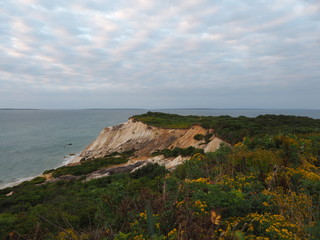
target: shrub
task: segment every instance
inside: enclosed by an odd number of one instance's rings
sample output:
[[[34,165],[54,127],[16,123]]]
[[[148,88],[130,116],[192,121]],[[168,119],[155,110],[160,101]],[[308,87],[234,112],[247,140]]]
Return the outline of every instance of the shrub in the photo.
[[[192,156],[198,153],[203,154],[204,154],[204,150],[202,149],[198,149],[194,147],[191,146],[187,148],[180,148],[176,147],[172,149],[166,149],[155,151],[152,155],[154,156],[159,155],[163,155],[168,158],[169,157],[176,157],[180,155],[183,156]]]
[[[43,172],[43,174],[47,174],[51,173],[56,169],[49,169],[51,170],[47,170]]]
[[[0,230],[1,228],[0,235],[0,239],[10,239],[6,237],[8,237],[10,232],[12,232],[16,229],[14,229],[14,225],[17,220],[17,218],[15,215],[8,213],[0,213]]]
[[[38,184],[42,183],[46,181],[46,178],[42,177],[38,176],[40,177],[37,177],[31,180],[30,183],[34,184]]]
[[[196,140],[200,141],[204,139],[206,137],[202,134],[196,134],[196,136],[195,134],[193,138]]]
[[[56,178],[63,175],[69,175],[67,174],[78,176],[88,174],[97,170],[114,165],[123,163],[127,162],[127,158],[119,157],[107,157],[105,158],[99,158],[92,160],[88,160],[83,162],[79,165],[73,166],[64,166],[57,169],[53,171],[52,175],[55,179]]]

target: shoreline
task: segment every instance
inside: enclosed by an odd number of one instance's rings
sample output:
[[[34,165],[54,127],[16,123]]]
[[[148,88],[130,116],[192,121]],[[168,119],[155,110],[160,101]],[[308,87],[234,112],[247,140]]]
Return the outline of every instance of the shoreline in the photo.
[[[29,181],[38,176],[40,176],[41,175],[37,175],[37,176],[27,177],[16,180],[15,180],[12,182],[1,184],[0,185],[0,190],[7,188],[16,186],[26,181]]]
[[[41,173],[36,175],[28,177],[18,178],[10,182],[6,183],[0,183],[0,190],[7,188],[14,187],[24,182],[29,181],[37,177],[43,176],[43,173]],[[53,169],[56,169],[63,166],[67,166],[69,164],[76,163],[78,162],[73,160],[81,154],[79,153],[77,153],[77,154],[65,156],[63,159],[62,163],[60,164],[56,167]],[[45,169],[44,171],[48,170],[49,169]]]
[[[70,154],[66,157],[64,157],[64,160],[61,166],[58,166],[57,168],[68,165],[69,164],[75,163],[79,161],[75,161],[75,160],[78,156],[79,158],[80,152],[76,154],[72,154],[72,155]]]

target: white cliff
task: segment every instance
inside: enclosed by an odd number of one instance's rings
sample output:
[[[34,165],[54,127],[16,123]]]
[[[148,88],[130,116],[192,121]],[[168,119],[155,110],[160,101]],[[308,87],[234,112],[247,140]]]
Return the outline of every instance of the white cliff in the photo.
[[[83,159],[91,159],[105,156],[109,154],[117,152],[119,153],[135,149],[133,161],[140,160],[147,160],[155,150],[161,150],[166,148],[170,149],[176,147],[185,148],[191,146],[204,149],[205,152],[211,152],[218,149],[222,140],[213,136],[211,137],[209,142],[195,140],[194,137],[196,134],[200,134],[204,135],[213,133],[213,129],[205,129],[200,126],[195,125],[187,129],[168,129],[151,126],[141,122],[130,119],[126,122],[119,125],[106,128],[101,132],[95,141],[94,141],[81,152],[73,161],[73,163],[78,162]]]

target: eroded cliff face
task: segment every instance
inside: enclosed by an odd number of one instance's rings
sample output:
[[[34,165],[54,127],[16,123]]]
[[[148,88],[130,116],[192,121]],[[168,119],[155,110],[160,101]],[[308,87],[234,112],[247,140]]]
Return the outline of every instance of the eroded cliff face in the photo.
[[[147,159],[156,150],[161,150],[167,148],[172,148],[176,147],[185,148],[191,146],[204,149],[205,152],[210,152],[218,149],[222,140],[212,136],[209,143],[205,143],[205,140],[199,141],[194,139],[195,134],[201,134],[205,135],[213,132],[213,129],[205,129],[200,126],[193,126],[188,129],[167,129],[150,126],[138,121],[130,119],[128,121],[120,125],[106,128],[102,131],[94,142],[87,146],[85,150],[81,152],[79,156],[75,158],[73,162],[79,161],[82,159],[89,159],[102,157],[115,152],[119,153],[135,149],[134,159]]]

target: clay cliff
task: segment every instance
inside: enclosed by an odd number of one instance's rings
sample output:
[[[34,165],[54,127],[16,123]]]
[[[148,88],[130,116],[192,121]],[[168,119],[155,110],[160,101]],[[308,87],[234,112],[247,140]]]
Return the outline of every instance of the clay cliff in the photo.
[[[137,121],[131,118],[126,122],[117,126],[114,126],[106,128],[101,132],[95,141],[94,141],[81,152],[72,162],[77,162],[83,159],[91,159],[105,156],[116,152],[121,153],[126,151],[135,150],[133,159],[138,160],[146,159],[151,156],[152,152],[168,148],[171,149],[175,147],[184,148],[191,146],[204,149],[205,152],[212,152],[219,148],[221,142],[224,142],[213,135],[207,141],[194,139],[195,134],[203,134],[201,135],[213,134],[213,129],[205,129],[200,126],[195,125],[187,129],[168,129],[151,126],[139,121]]]

